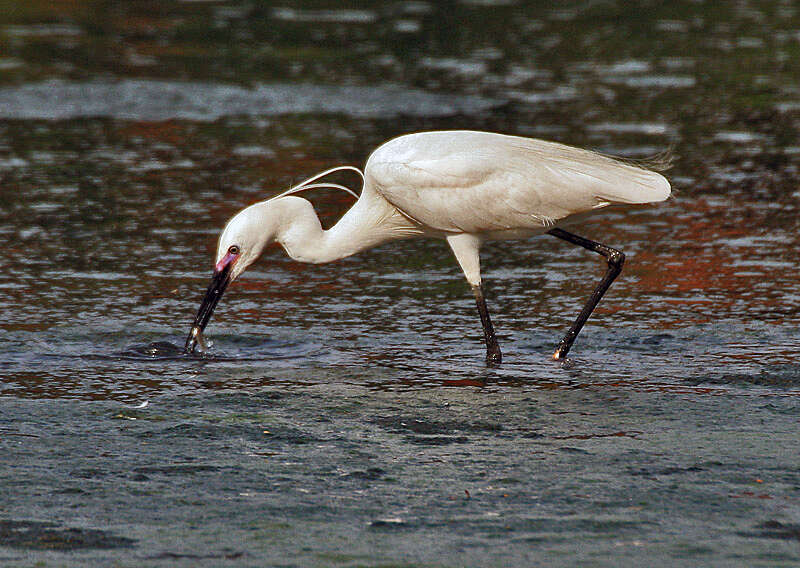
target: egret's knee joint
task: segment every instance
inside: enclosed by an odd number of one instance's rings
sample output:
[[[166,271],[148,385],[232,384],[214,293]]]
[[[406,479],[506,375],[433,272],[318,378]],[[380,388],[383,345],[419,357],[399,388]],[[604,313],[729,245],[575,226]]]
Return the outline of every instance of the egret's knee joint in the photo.
[[[619,269],[623,267],[625,260],[625,254],[621,251],[614,249],[610,249],[610,253],[607,257],[607,259],[609,266]]]

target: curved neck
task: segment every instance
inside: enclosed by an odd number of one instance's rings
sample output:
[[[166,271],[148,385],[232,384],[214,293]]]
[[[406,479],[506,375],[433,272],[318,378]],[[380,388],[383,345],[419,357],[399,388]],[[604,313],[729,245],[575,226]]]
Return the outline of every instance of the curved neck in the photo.
[[[394,239],[406,237],[414,233],[409,222],[384,200],[378,200],[362,194],[356,202],[330,230],[323,230],[319,219],[311,203],[305,199],[293,196],[276,199],[268,203],[275,209],[279,219],[275,238],[284,248],[290,257],[301,262],[324,263],[343,258]]]

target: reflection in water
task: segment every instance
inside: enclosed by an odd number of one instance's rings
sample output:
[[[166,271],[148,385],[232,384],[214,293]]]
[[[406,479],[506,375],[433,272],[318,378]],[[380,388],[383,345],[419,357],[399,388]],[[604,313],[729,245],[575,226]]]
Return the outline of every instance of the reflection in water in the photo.
[[[384,119],[400,115],[431,117],[464,113],[477,114],[498,104],[490,99],[473,96],[454,97],[394,86],[366,87],[324,85],[262,84],[250,89],[221,84],[135,80],[120,80],[111,82],[67,83],[60,81],[50,81],[0,89],[0,119],[29,120],[62,120],[103,117],[136,121],[164,121],[173,119],[210,122],[229,116],[269,116],[306,113],[341,114],[362,118]],[[358,101],[370,101],[359,105]]]

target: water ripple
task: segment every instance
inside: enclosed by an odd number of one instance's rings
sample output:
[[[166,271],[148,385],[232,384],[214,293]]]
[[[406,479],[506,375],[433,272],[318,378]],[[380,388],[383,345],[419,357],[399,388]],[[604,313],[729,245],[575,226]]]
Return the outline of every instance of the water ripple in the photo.
[[[384,118],[401,114],[412,116],[445,116],[461,113],[473,113],[488,109],[497,104],[494,100],[476,96],[454,96],[430,93],[421,90],[389,85],[379,86],[333,86],[306,84],[260,84],[251,89],[219,83],[189,82],[125,79],[117,81],[95,81],[80,83],[53,80],[14,87],[0,88],[0,118],[64,120],[73,118],[106,117],[133,120],[157,121],[179,119],[209,122],[225,116],[246,115],[275,115],[305,113],[341,114],[363,118]]]

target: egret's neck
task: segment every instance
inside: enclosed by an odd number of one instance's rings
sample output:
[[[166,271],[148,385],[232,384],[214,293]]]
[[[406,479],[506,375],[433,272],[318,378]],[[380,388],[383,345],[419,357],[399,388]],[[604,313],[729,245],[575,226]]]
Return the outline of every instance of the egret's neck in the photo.
[[[330,230],[323,230],[319,219],[310,202],[299,197],[291,196],[277,199],[268,203],[278,216],[278,224],[275,238],[293,259],[304,262],[323,263],[339,259],[395,239],[407,237],[418,233],[416,227],[400,214],[389,204],[381,199],[363,195]]]

